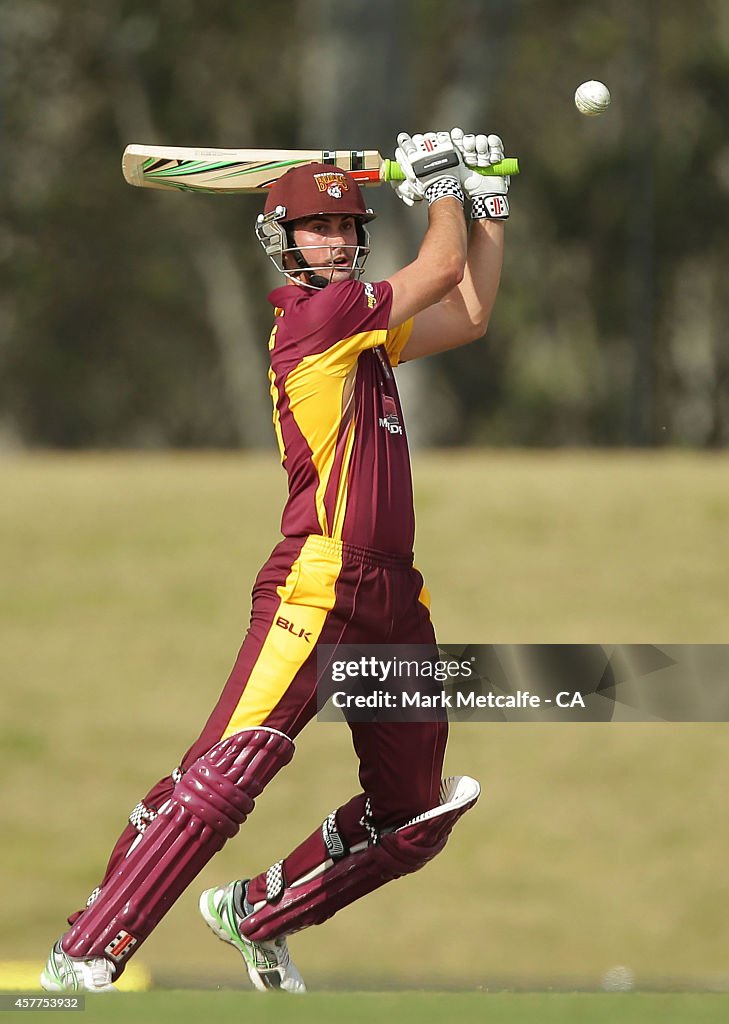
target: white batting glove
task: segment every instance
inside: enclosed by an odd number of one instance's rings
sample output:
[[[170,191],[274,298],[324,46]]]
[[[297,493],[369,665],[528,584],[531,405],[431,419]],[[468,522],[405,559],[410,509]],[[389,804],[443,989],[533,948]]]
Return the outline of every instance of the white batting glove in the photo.
[[[481,167],[488,167],[504,159],[503,142],[498,135],[466,134],[459,128],[454,128],[450,133],[454,144],[462,155],[462,175],[461,180],[466,193],[472,201],[471,214],[472,219],[491,219],[504,220],[509,217],[509,203],[507,194],[510,182],[510,177],[480,175],[474,168]]]
[[[412,207],[416,203],[424,200],[424,187],[416,178],[402,149],[398,147],[395,151],[394,158],[396,163],[400,165],[407,177],[404,181],[390,181],[391,187],[406,206]]]
[[[394,189],[407,206],[425,197],[429,204],[448,196],[456,198],[463,204],[464,198],[460,183],[461,171],[461,157],[448,132],[430,132],[411,136],[402,132],[397,137],[398,147],[395,156],[407,179]]]

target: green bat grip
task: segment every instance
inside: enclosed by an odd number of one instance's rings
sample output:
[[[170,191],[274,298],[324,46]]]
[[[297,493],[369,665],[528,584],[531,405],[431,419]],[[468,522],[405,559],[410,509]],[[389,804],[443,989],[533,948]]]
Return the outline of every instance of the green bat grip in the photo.
[[[485,176],[510,176],[519,174],[519,164],[517,158],[506,158],[501,161],[487,167],[474,167],[470,169]],[[384,159],[384,181],[404,181],[406,177],[399,164],[393,160]]]

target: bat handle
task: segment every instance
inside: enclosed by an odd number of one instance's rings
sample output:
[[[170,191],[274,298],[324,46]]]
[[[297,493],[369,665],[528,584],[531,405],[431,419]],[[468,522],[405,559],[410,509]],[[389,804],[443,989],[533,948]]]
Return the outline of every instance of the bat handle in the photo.
[[[485,176],[508,176],[520,174],[518,158],[505,158],[498,163],[485,167],[475,167],[470,169]],[[385,181],[403,181],[406,177],[399,164],[393,160],[385,159],[383,163],[383,171],[380,178]]]

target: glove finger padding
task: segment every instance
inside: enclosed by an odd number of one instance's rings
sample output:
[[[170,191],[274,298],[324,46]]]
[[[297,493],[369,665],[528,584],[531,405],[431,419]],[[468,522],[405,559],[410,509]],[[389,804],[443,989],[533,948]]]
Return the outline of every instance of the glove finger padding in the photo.
[[[404,150],[399,146],[395,152],[395,161],[399,164],[406,176],[405,181],[390,181],[391,186],[398,197],[406,206],[410,207],[424,199],[424,188],[414,175]]]
[[[459,128],[454,128],[451,132],[451,136],[462,157],[461,179],[465,193],[472,200],[471,213],[472,219],[507,219],[509,215],[509,205],[507,195],[510,182],[508,177],[485,175],[478,173],[478,168],[488,168],[504,158],[504,149],[502,139],[496,135],[465,133]]]
[[[463,138],[463,162],[470,167],[477,166],[478,161],[476,149],[476,135],[468,133]]]
[[[504,158],[504,150],[503,143],[500,137],[496,135],[474,134],[464,134],[460,128],[454,128],[451,132],[452,139],[462,156],[463,163],[467,166],[475,167],[476,166],[487,167],[499,162]]]
[[[477,135],[477,152],[479,155],[479,165],[492,165],[499,162],[504,159],[504,148],[503,143],[500,137],[494,134],[487,136]],[[485,156],[485,163],[482,164],[480,159],[482,151]]]
[[[421,191],[417,186],[421,186],[424,197],[431,203],[447,196],[454,197],[463,203],[463,195],[460,185],[460,154],[451,137],[449,132],[428,132],[411,136],[406,133],[400,133],[397,138],[398,144],[398,161],[410,185],[416,185],[415,192]],[[397,193],[405,202],[409,198],[415,201],[412,188],[401,190],[396,188]]]
[[[397,138],[398,148],[396,155],[400,153],[399,161],[403,170],[407,174],[409,170],[412,174],[412,169],[409,161],[417,155],[417,148],[412,137],[404,132],[398,134]]]

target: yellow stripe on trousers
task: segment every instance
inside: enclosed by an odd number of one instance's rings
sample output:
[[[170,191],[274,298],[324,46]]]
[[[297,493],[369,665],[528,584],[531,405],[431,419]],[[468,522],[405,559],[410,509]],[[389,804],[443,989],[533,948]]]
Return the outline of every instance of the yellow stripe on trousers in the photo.
[[[284,584],[276,589],[281,601],[239,701],[221,738],[226,738],[242,730],[262,725],[282,698],[298,672],[312,652],[319,637],[328,613],[334,606],[336,598],[335,589],[342,565],[341,545],[337,542],[320,536],[308,536]],[[282,620],[291,625],[282,626]]]

